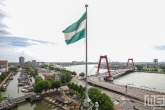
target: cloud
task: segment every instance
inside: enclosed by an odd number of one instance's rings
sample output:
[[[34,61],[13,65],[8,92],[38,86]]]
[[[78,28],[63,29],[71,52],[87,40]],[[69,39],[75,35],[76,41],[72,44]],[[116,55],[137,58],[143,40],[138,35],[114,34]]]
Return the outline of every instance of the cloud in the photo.
[[[9,17],[8,16],[4,11],[0,9],[0,36],[5,35],[10,35],[10,32],[9,32],[5,29],[9,27],[7,25],[3,23],[3,19],[4,21],[5,17]],[[4,0],[1,0],[0,2],[0,6],[3,5],[1,6],[5,6],[3,3]]]
[[[8,35],[11,34],[7,31],[3,29],[0,29],[0,36],[3,35]]]
[[[4,6],[6,5],[2,2],[5,0],[0,0],[0,5]]]
[[[160,45],[162,46],[155,46],[154,48],[157,50],[161,50],[165,51],[165,45]]]
[[[19,59],[17,59],[21,56],[24,56],[26,60],[27,61],[31,61],[33,59],[37,59],[35,60],[42,61],[43,59],[43,57],[40,57],[47,53],[49,53],[54,50],[58,50],[56,49],[56,45],[58,48],[58,44],[56,43],[55,43],[44,41],[30,39],[18,37],[14,37],[0,36],[0,52],[1,52],[0,56],[0,60],[3,59],[5,59],[9,61],[10,62],[18,62]]]
[[[18,37],[0,37],[1,41],[0,39],[0,45],[2,46],[6,46],[4,45],[8,46],[21,47],[26,47],[36,45],[46,44],[44,45],[49,44],[55,44],[55,43],[44,41],[30,39]],[[0,32],[1,34],[1,29]]]
[[[8,28],[8,26],[2,23],[0,23],[0,28]]]

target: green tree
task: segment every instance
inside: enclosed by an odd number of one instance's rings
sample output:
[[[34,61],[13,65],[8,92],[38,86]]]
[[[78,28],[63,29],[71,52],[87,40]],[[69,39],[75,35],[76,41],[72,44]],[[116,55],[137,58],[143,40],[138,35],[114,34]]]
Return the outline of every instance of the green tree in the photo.
[[[85,75],[85,73],[83,72],[78,75],[84,77]]]
[[[108,95],[104,93],[103,94],[99,88],[97,88],[93,87],[89,89],[88,92],[89,98],[90,98],[92,102],[98,102],[99,103],[99,107],[98,110],[114,110],[113,103]],[[81,104],[83,104],[85,98],[85,94],[84,94],[81,100]],[[93,110],[96,108],[94,107],[93,107]]]
[[[53,90],[54,88],[59,89],[57,88],[61,87],[61,81],[58,81],[58,80],[52,83]]]
[[[74,84],[73,89],[77,91],[78,91],[79,87],[78,85],[73,83]]]
[[[38,82],[37,82],[34,87],[34,92],[37,93],[41,93],[42,92],[44,88],[43,87],[43,80],[42,80]]]
[[[35,83],[39,83],[38,82],[43,80],[40,76],[36,76],[35,79]]]
[[[11,71],[15,72],[19,69],[17,68],[19,67],[15,66],[8,69]]]
[[[54,70],[54,67],[50,66],[49,65],[49,70]]]
[[[0,91],[0,102],[2,102],[4,100]]]
[[[80,85],[78,89],[78,92],[82,95],[83,95],[83,91],[84,93],[83,88],[81,85]]]
[[[45,92],[49,89],[51,88],[51,83],[47,80],[43,80],[42,82],[43,86],[43,90],[45,90]]]
[[[71,73],[65,73],[66,75],[66,81],[69,82],[71,81],[72,77]]]
[[[66,76],[67,78],[66,74],[62,74],[61,77],[61,83],[66,84],[67,80],[66,82]]]
[[[55,68],[54,67],[55,71],[60,71],[60,69],[59,68]]]
[[[99,110],[114,110],[114,105],[110,98],[107,94],[103,93],[100,93],[102,94],[98,96]]]
[[[55,81],[50,77],[45,80],[47,80],[51,83],[53,83]]]
[[[74,71],[70,74],[75,75],[76,75],[78,74]]]
[[[51,84],[50,90],[51,89],[53,89],[52,83],[55,81],[50,77],[45,80],[48,80]]]

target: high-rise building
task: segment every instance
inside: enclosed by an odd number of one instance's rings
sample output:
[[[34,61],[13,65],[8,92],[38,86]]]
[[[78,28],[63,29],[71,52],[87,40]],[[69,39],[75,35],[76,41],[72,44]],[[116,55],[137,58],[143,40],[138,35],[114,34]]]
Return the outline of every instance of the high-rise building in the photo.
[[[36,60],[32,60],[32,67],[38,66],[37,65]]]
[[[158,65],[158,59],[153,59],[154,64],[157,65]]]
[[[19,61],[20,67],[21,69],[24,65],[25,58],[21,56],[20,58],[19,56]]]

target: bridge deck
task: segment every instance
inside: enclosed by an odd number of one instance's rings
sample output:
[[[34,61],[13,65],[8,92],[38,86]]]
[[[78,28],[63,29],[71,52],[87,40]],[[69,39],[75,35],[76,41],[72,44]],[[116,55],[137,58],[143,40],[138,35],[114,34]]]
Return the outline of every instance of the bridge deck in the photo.
[[[139,89],[131,87],[127,87],[127,93],[126,91],[126,87],[121,85],[115,85],[115,84],[103,81],[99,81],[101,80],[99,78],[103,76],[90,76],[92,77],[88,77],[87,81],[92,84],[95,85],[99,86],[100,87],[115,91],[119,93],[121,93],[135,98],[139,100],[144,101],[144,95],[154,95],[159,94],[151,91],[146,91]]]

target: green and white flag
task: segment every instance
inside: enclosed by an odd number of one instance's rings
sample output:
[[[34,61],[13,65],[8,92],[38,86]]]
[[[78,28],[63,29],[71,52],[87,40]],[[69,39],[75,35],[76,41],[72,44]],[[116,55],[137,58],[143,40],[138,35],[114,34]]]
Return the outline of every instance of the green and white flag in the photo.
[[[76,22],[69,26],[63,31],[62,32],[64,33],[65,37],[65,41],[67,45],[70,44],[74,43],[78,41],[83,38],[85,38],[85,34],[86,24],[86,11],[81,18]]]

